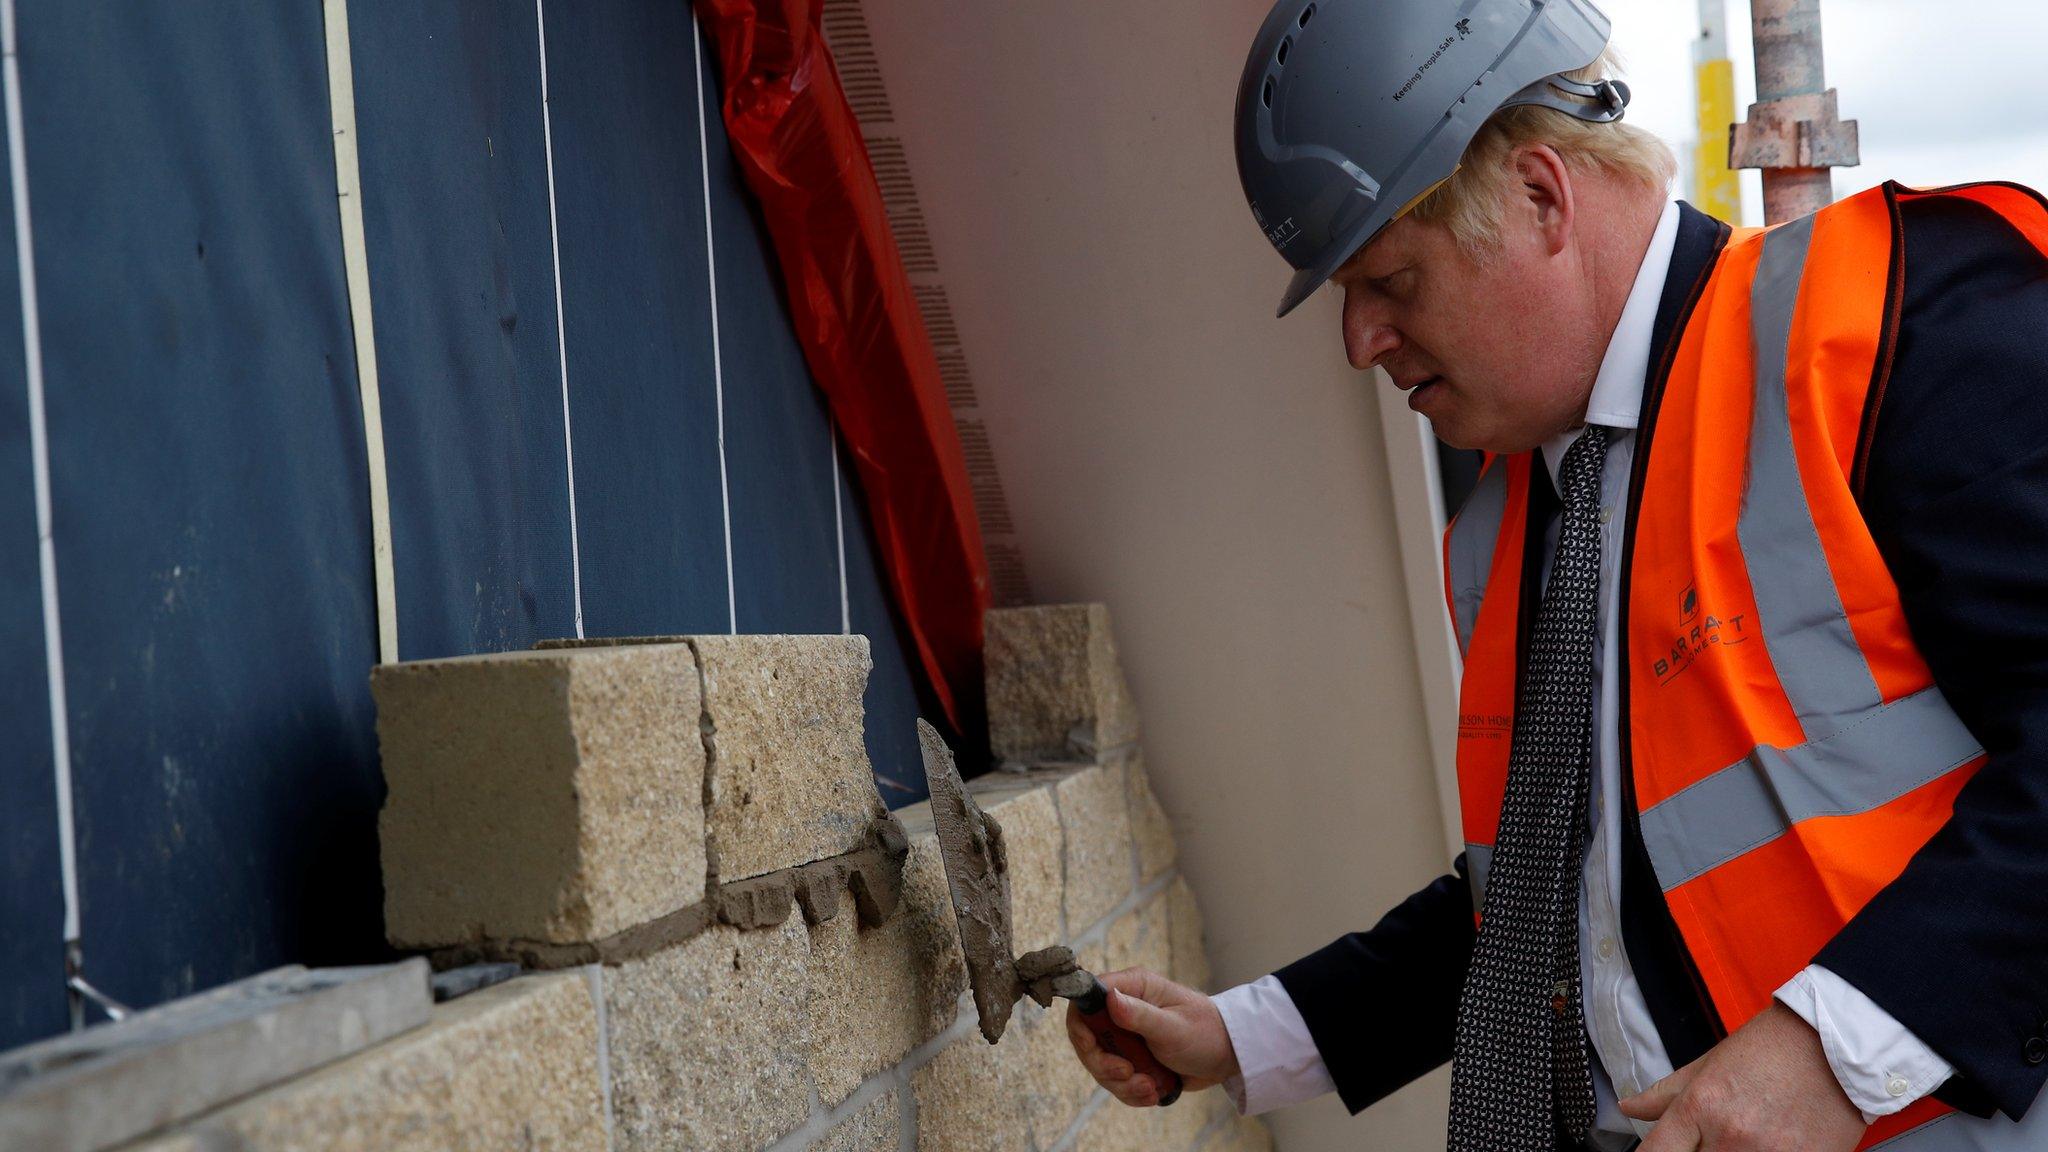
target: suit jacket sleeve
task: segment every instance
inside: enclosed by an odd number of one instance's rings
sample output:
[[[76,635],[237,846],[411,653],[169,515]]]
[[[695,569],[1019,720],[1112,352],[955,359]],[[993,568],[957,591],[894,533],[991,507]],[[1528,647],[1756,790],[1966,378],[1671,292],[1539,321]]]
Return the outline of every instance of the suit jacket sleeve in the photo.
[[[1902,1022],[1959,1071],[1939,1096],[1970,1111],[2023,1115],[2048,1080],[2048,263],[1998,216],[1974,204],[1927,199],[1902,205],[1904,289],[1895,359],[1867,427],[1862,509],[1898,586],[1913,635],[1946,698],[1989,756],[1959,795],[1950,821],[1816,958]]]
[[[1459,855],[1452,874],[1442,876],[1392,910],[1370,931],[1349,934],[1275,973],[1300,1012],[1346,1107],[1354,1114],[1451,1059],[1458,1003],[1476,932],[1465,858]]]

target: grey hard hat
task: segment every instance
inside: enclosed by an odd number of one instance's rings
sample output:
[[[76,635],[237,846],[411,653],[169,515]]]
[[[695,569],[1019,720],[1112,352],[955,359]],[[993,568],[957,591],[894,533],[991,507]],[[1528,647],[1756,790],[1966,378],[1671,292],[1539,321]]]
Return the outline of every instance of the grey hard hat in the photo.
[[[1620,120],[1629,95],[1619,82],[1577,83],[1560,74],[1592,65],[1609,41],[1610,20],[1587,0],[1280,0],[1260,29],[1239,85],[1235,119],[1236,156],[1244,190],[1261,230],[1296,270],[1278,310],[1283,317],[1420,197],[1454,172],[1468,144],[1493,112],[1516,104],[1538,104],[1597,122]]]

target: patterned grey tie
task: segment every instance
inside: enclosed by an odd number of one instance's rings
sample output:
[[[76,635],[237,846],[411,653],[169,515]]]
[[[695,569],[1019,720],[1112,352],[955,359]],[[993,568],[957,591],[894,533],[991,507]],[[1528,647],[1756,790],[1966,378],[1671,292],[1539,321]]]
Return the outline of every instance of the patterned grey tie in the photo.
[[[1609,430],[1590,426],[1566,452],[1560,471],[1563,513],[1559,542],[1532,630],[1514,716],[1507,782],[1478,934],[1457,1017],[1448,1148],[1453,1152],[1553,1152],[1559,1131],[1582,1143],[1592,1125],[1594,1106],[1582,1005],[1578,944],[1578,896],[1587,832],[1592,737],[1593,663],[1600,554],[1599,496]]]

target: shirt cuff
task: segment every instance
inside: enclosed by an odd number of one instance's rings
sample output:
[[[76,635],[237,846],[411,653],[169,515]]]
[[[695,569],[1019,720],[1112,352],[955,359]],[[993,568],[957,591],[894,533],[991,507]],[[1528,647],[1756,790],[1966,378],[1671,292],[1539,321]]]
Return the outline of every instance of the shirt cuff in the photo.
[[[1881,1007],[1835,973],[1818,965],[1810,965],[1777,990],[1774,997],[1815,1029],[1836,1080],[1867,1123],[1903,1110],[1936,1089],[1954,1075],[1954,1068]]]
[[[1235,1052],[1241,1074],[1225,1080],[1223,1087],[1241,1115],[1256,1115],[1334,1091],[1334,1084],[1300,1012],[1276,976],[1267,975],[1251,983],[1232,988],[1213,996]]]

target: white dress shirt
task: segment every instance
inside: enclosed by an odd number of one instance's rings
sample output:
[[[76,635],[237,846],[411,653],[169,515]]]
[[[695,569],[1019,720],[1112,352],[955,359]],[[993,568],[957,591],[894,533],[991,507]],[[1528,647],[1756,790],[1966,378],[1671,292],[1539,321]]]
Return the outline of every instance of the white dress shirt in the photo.
[[[1596,683],[1588,846],[1580,893],[1580,958],[1586,1023],[1592,1050],[1597,1113],[1591,1145],[1602,1152],[1626,1150],[1651,1127],[1622,1116],[1615,1102],[1649,1087],[1673,1071],[1620,936],[1621,832],[1619,723],[1618,614],[1619,563],[1627,513],[1626,494],[1650,356],[1654,322],[1675,246],[1679,216],[1677,204],[1668,205],[1652,237],[1591,391],[1586,421],[1612,429],[1602,476],[1601,553],[1594,674]],[[1933,1090],[1953,1074],[1952,1068],[1895,1019],[1833,972],[1811,965],[1775,994],[1819,1032],[1831,1069],[1867,1121],[1899,1111]],[[1242,1113],[1253,1114],[1311,1098],[1335,1088],[1303,1019],[1277,978],[1268,976],[1215,997],[1242,1070],[1224,1086]],[[1565,453],[1583,429],[1573,429],[1544,444],[1541,451],[1552,483]],[[1559,526],[1553,520],[1547,542],[1553,551]]]

